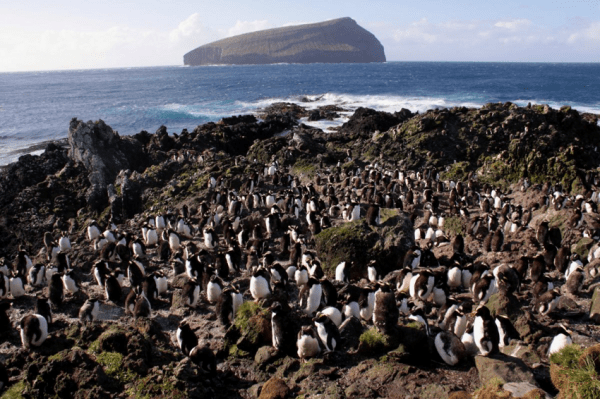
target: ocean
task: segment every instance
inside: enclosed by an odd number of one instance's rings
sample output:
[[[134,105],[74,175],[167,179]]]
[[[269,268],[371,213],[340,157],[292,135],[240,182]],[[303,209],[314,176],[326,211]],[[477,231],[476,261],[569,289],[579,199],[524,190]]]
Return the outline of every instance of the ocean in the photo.
[[[291,64],[240,66],[166,67],[9,73],[0,73],[0,165],[11,163],[27,152],[38,153],[42,151],[32,146],[51,140],[67,138],[69,121],[74,117],[85,121],[101,119],[122,135],[134,134],[144,130],[154,133],[161,125],[167,126],[169,133],[178,133],[185,128],[191,131],[198,125],[227,116],[252,113],[278,101],[295,102],[308,107],[336,104],[349,109],[339,121],[306,123],[326,130],[341,124],[360,106],[391,112],[406,108],[414,112],[460,105],[478,107],[490,102],[513,102],[519,105],[533,104],[548,104],[555,109],[567,104],[582,112],[600,113],[600,63],[470,63],[448,62],[388,62],[377,64]]]

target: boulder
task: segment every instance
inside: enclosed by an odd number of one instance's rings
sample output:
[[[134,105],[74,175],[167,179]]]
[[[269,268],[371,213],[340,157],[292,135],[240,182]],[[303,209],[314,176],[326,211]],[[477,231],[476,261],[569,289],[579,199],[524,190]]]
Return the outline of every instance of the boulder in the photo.
[[[283,380],[274,376],[263,385],[259,398],[260,399],[284,399],[288,397],[289,392],[289,388]]]
[[[83,164],[88,173],[88,180],[92,184],[86,195],[89,206],[95,211],[100,211],[105,208],[108,202],[106,187],[113,182],[120,171],[124,169],[134,169],[142,172],[146,162],[141,143],[133,138],[120,136],[101,120],[94,122],[90,121],[86,123],[73,117],[70,123],[68,136],[69,156],[74,160]]]
[[[497,355],[493,357],[476,356],[475,361],[479,376],[481,385],[487,385],[491,380],[498,379],[503,383],[514,382],[527,382],[536,386],[536,382],[532,372],[521,359],[504,355]]]

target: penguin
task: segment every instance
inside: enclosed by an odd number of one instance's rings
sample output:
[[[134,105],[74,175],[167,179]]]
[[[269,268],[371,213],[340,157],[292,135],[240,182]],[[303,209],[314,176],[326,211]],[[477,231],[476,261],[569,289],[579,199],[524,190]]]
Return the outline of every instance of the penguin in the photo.
[[[122,293],[121,286],[117,278],[113,273],[106,278],[104,287],[105,291],[106,300],[115,303],[115,304],[121,300]]]
[[[37,263],[29,270],[28,279],[30,285],[34,287],[42,287],[45,283],[45,267],[43,264]]]
[[[198,306],[200,298],[200,286],[195,278],[190,280],[186,282],[183,287],[182,291],[182,295],[185,300],[185,305],[186,305],[192,308],[196,308]]]
[[[13,271],[13,276],[9,280],[10,292],[13,298],[17,298],[21,297],[25,295],[25,283],[23,275],[18,272],[14,273]]]
[[[324,308],[319,312],[328,316],[335,325],[339,328],[342,323],[342,314],[338,308],[331,306],[329,306]]]
[[[337,265],[335,275],[336,276],[335,280],[339,282],[348,283],[349,281],[349,268],[346,263],[345,260]]]
[[[431,336],[430,332],[429,325],[424,312],[422,308],[418,307],[420,308],[413,309],[408,319],[423,324],[427,336]]]
[[[36,314],[31,314],[22,318],[20,322],[20,330],[21,341],[24,348],[28,349],[32,346],[41,346],[48,336],[48,324],[44,316]]]
[[[495,279],[493,275],[487,274],[479,279],[473,286],[472,289],[474,301],[481,304],[487,302],[491,296],[497,292],[497,284]]]
[[[18,253],[17,258],[13,266],[14,271],[22,276],[26,276],[29,270],[33,265],[30,259],[25,250],[20,249]]]
[[[124,305],[126,315],[128,313],[132,315],[133,315],[135,307],[135,303],[137,299],[138,295],[136,293],[132,288],[128,293],[126,297]]]
[[[241,293],[234,287],[226,287],[222,292],[217,303],[216,312],[220,321],[224,326],[228,327],[234,322],[237,311],[243,302],[243,297]]]
[[[87,299],[83,306],[79,309],[79,318],[81,322],[85,324],[85,323],[92,322],[98,319],[100,308],[100,302],[96,299]]]
[[[450,268],[446,274],[447,276],[447,286],[452,290],[456,290],[460,287],[462,286],[462,271],[460,267],[460,265],[456,265],[451,268]]]
[[[159,296],[159,293],[154,275],[149,275],[144,277],[141,286],[141,294],[147,299],[151,302],[153,302],[157,300]]]
[[[549,227],[549,222],[547,221],[542,221],[539,225],[536,231],[536,239],[539,245],[539,246],[543,246],[544,243],[546,243],[548,237]]]
[[[158,244],[159,240],[159,234],[156,229],[155,229],[151,227],[147,227],[143,230],[142,234],[144,238],[145,244],[148,247],[153,247]]]
[[[375,283],[381,278],[381,274],[379,273],[377,265],[377,261],[373,260],[371,260],[367,266],[367,271],[368,279],[371,283]]]
[[[322,287],[321,305],[324,307],[330,306],[331,307],[336,307],[337,305],[338,294],[336,289],[332,282],[325,278],[320,279],[321,289]]]
[[[502,247],[504,242],[504,233],[503,233],[501,228],[498,228],[493,234],[492,238],[491,239],[491,250],[494,252],[498,252],[502,251]]]
[[[371,321],[373,314],[374,307],[375,303],[375,290],[368,288],[363,288],[359,297],[358,303],[359,307],[359,313],[361,318],[366,321]]]
[[[92,270],[94,277],[96,281],[99,286],[104,287],[106,279],[109,274],[110,273],[106,262],[102,260],[98,260],[93,266],[93,270]]]
[[[512,340],[519,340],[520,336],[519,334],[508,317],[503,315],[497,315],[495,319],[495,323],[499,334],[499,349],[509,345]]]
[[[143,295],[139,295],[136,300],[133,314],[136,319],[142,317],[150,318],[151,314],[151,306],[149,300]]]
[[[197,365],[201,373],[209,375],[210,377],[214,377],[216,375],[217,371],[216,357],[210,348],[206,346],[202,346],[198,345],[191,350],[189,354],[189,357],[192,362]]]
[[[131,251],[133,252],[134,256],[140,257],[144,257],[146,254],[146,247],[142,240],[140,238],[136,237],[131,243]]]
[[[42,297],[37,297],[35,309],[34,307],[34,313],[37,314],[44,316],[49,326],[53,321],[53,318],[50,303],[46,298]]]
[[[320,283],[318,279],[313,278],[309,278],[307,282],[300,291],[299,296],[300,302],[300,306],[303,310],[306,315],[312,316],[317,310],[321,304],[322,294],[322,288]]]
[[[70,250],[71,248],[71,243],[67,234],[67,232],[62,232],[61,238],[59,240],[58,244],[61,252],[66,252]]]
[[[566,291],[570,294],[576,296],[578,295],[580,290],[583,285],[585,278],[583,267],[578,264],[568,275],[565,286],[566,286]]]
[[[272,338],[272,345],[275,350],[279,352],[284,348],[285,344],[285,340],[288,335],[287,326],[287,316],[285,311],[283,307],[280,302],[275,302],[270,306],[271,314]]]
[[[399,317],[399,311],[396,305],[396,299],[388,283],[384,283],[379,288],[375,294],[375,299],[373,313],[373,324],[379,332],[387,335],[391,335],[397,325]]]
[[[452,331],[442,331],[435,336],[434,343],[435,347],[439,355],[445,363],[453,367],[466,357],[466,349],[462,341]]]
[[[558,306],[560,299],[560,295],[558,291],[558,288],[554,288],[554,289],[543,294],[535,300],[535,307],[538,312],[543,315],[546,316],[553,312]]]
[[[198,339],[195,333],[191,329],[191,328],[186,320],[182,320],[179,325],[176,332],[176,338],[180,349],[184,355],[189,356],[190,352],[198,345]]]
[[[325,353],[334,351],[340,342],[340,336],[338,328],[336,326],[327,315],[318,313],[316,317],[313,320],[319,337],[324,346]]]
[[[557,353],[565,347],[572,344],[572,340],[570,332],[561,324],[560,325],[564,331],[564,333],[560,333],[554,336],[549,347],[548,353],[548,357],[556,353]]]
[[[218,302],[222,292],[223,286],[223,282],[219,276],[215,275],[211,275],[206,287],[206,293],[207,299],[209,303],[214,304]]]
[[[159,271],[154,273],[153,278],[154,278],[157,290],[159,296],[163,296],[167,293],[168,289],[168,281],[167,277],[161,272]]]
[[[265,269],[260,269],[253,273],[250,282],[250,288],[251,294],[255,301],[268,297],[271,293],[269,282],[270,278],[269,272]]]
[[[218,241],[217,236],[213,229],[211,227],[207,227],[203,230],[204,244],[208,249],[213,249],[218,246]]]
[[[131,260],[127,265],[127,273],[129,282],[131,288],[135,290],[139,290],[144,280],[144,272],[140,268],[138,264]]]
[[[477,310],[473,326],[473,337],[481,355],[488,356],[497,353],[499,349],[500,336],[495,321],[492,317],[488,308],[484,306],[480,306]]]
[[[288,281],[289,277],[287,272],[286,271],[281,265],[281,264],[276,262],[271,265],[269,269],[271,277],[271,281],[277,283],[277,282],[281,282],[286,288],[288,285]]]
[[[80,289],[79,284],[79,282],[75,275],[75,271],[71,270],[67,272],[62,276],[62,281],[64,285],[65,290],[70,293],[73,294],[77,293]]]
[[[306,362],[308,358],[313,358],[319,354],[321,350],[319,342],[318,335],[313,326],[308,325],[302,327],[301,331],[298,333],[296,345],[297,345],[297,353],[302,362]]]
[[[96,221],[92,220],[88,226],[87,229],[88,238],[91,242],[97,238],[101,235],[101,231]]]
[[[403,293],[408,293],[410,290],[410,283],[413,276],[411,267],[405,267],[399,271],[396,277],[396,291]]]
[[[411,279],[409,288],[410,296],[414,299],[419,299],[423,301],[426,301],[432,293],[435,281],[435,279],[433,275],[429,269],[428,269],[421,272],[415,273]]]
[[[299,288],[303,286],[308,282],[309,278],[309,274],[307,269],[305,266],[301,266],[295,271],[294,276],[294,278],[296,282],[296,284]]]

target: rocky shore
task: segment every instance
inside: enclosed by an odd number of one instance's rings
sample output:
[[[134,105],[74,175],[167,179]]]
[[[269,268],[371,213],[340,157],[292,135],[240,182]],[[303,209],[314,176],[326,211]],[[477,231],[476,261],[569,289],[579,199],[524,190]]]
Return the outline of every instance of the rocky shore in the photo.
[[[0,171],[0,268],[8,280],[16,276],[25,252],[34,264],[66,274],[69,268],[80,290],[70,293],[66,282],[63,303],[53,305],[48,337],[39,347],[23,348],[19,327],[22,319],[33,312],[39,298],[47,299],[52,293],[47,281],[38,285],[27,279],[23,296],[1,289],[1,304],[8,318],[1,330],[0,377],[5,397],[45,398],[163,397],[268,398],[367,398],[390,397],[423,398],[600,397],[600,248],[598,116],[540,105],[520,107],[510,103],[488,104],[479,109],[459,107],[416,114],[404,109],[392,114],[361,108],[333,134],[300,123],[300,118],[336,120],[344,108],[324,107],[316,110],[280,102],[255,115],[235,116],[174,134],[165,128],[121,137],[102,121],[70,121],[68,148],[50,143],[41,156],[26,155]],[[450,328],[445,316],[453,304],[465,314],[467,336],[477,325],[478,307],[485,306],[493,317],[505,316],[513,327],[512,340],[485,357],[459,333],[459,363],[451,366],[440,355],[435,338]],[[319,338],[320,354],[303,359],[298,355],[297,338],[302,328],[316,325],[317,312],[329,306],[343,312],[354,300],[361,311],[339,325],[339,342],[331,352]],[[156,299],[150,297],[151,315],[133,314],[124,305],[135,280],[128,271],[135,259],[147,276],[166,277],[169,288]],[[205,373],[192,356],[181,350],[176,331],[185,319],[198,340],[198,346],[215,355],[217,373]],[[108,300],[95,275],[99,260],[113,273],[126,273],[119,299]],[[243,302],[232,321],[224,317],[225,294],[214,300],[214,280],[242,294]],[[200,298],[195,307],[188,305],[189,261],[198,258]],[[407,273],[433,279],[426,296],[404,284]],[[379,299],[369,311],[368,299],[355,300],[355,293],[385,299],[386,287],[391,288],[392,311],[382,313]],[[82,322],[79,311],[88,299],[99,299],[99,313],[93,322]],[[256,270],[267,265],[270,294],[256,297]],[[283,342],[274,341],[273,330],[275,302],[282,304]],[[334,287],[334,300],[319,292],[318,309],[309,309],[314,285]],[[59,248],[71,261],[64,271],[54,248],[64,234],[71,248]],[[89,226],[96,221],[105,237],[114,236],[113,253],[109,240],[90,239]],[[548,352],[560,333],[572,344],[550,357]],[[133,256],[135,239],[147,245],[143,256]],[[303,265],[314,280],[308,283],[296,278]],[[289,273],[288,284],[272,267],[276,263]],[[153,244],[143,229],[158,230],[159,241]],[[459,284],[450,276],[458,270]],[[121,239],[126,250],[116,250]]]

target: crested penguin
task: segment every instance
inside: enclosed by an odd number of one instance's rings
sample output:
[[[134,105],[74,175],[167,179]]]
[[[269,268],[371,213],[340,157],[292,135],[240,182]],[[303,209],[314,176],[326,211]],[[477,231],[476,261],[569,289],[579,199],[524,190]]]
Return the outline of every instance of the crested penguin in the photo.
[[[217,372],[216,358],[214,354],[210,348],[206,346],[202,346],[198,345],[191,350],[189,354],[189,357],[192,362],[198,366],[200,372],[204,374],[208,374],[210,376],[215,376]]]
[[[67,232],[62,232],[61,238],[59,240],[58,244],[61,252],[65,252],[71,249],[71,243],[67,234]]]
[[[101,231],[96,221],[92,220],[88,226],[87,229],[88,238],[91,242],[97,238],[101,235]]]
[[[270,278],[269,272],[265,269],[261,268],[254,272],[251,278],[250,283],[250,288],[251,294],[255,301],[268,297],[271,293],[269,284]]]
[[[336,281],[341,282],[348,283],[349,281],[349,267],[348,267],[346,262],[344,261],[337,265],[335,274],[336,278],[335,279]]]
[[[41,346],[48,336],[48,324],[44,316],[36,314],[31,314],[22,318],[20,322],[20,331],[21,341],[24,348],[28,349],[32,346]]]
[[[332,306],[328,306],[321,310],[320,313],[323,314],[327,315],[335,325],[339,328],[342,323],[342,314],[338,308]]]
[[[275,302],[270,306],[271,314],[272,338],[272,345],[275,350],[280,351],[284,348],[285,340],[287,335],[286,326],[286,315],[283,307],[280,302]]]
[[[8,277],[1,272],[0,273],[0,299],[5,297],[9,295],[8,294],[10,289],[10,285]]]
[[[427,300],[433,291],[435,280],[434,276],[429,269],[413,274],[413,277],[411,278],[409,291],[411,297],[415,299],[419,299],[423,301]]]
[[[37,263],[29,270],[28,276],[29,284],[34,287],[42,287],[45,283],[45,267],[43,264]]]
[[[36,304],[34,309],[34,313],[37,314],[44,316],[48,324],[48,325],[52,324],[53,319],[50,302],[49,300],[43,297],[37,297]]]
[[[179,325],[176,332],[176,338],[180,349],[184,355],[188,356],[194,347],[198,346],[198,339],[195,333],[191,329],[191,328],[186,320],[182,320]]]
[[[520,336],[518,332],[508,317],[503,315],[497,315],[495,319],[495,323],[499,334],[499,348],[502,348],[506,346],[510,345],[511,340],[519,340]]]
[[[297,347],[297,353],[302,362],[306,362],[307,359],[317,356],[321,351],[317,332],[316,332],[314,327],[310,325],[306,325],[308,326],[303,326],[301,330],[298,334],[296,343]]]
[[[473,337],[481,355],[488,356],[498,352],[500,338],[497,326],[488,308],[484,306],[480,306],[477,310],[473,326]]]
[[[546,292],[539,297],[535,301],[535,309],[542,315],[546,316],[553,312],[558,306],[560,299],[560,295],[557,287],[552,290]]]
[[[82,323],[92,322],[98,319],[100,308],[99,301],[96,299],[87,299],[83,306],[79,309],[79,318]]]
[[[320,339],[324,346],[325,353],[334,351],[340,342],[340,336],[338,328],[336,326],[327,315],[318,313],[316,317],[313,320],[318,334]]]
[[[17,298],[21,297],[25,295],[25,283],[23,275],[18,272],[14,273],[14,271],[12,276],[9,280],[10,292],[13,298]]]
[[[167,293],[168,289],[168,280],[166,276],[163,273],[159,271],[160,272],[155,272],[153,276],[159,296],[162,296]]]
[[[300,302],[300,306],[307,315],[312,316],[317,310],[321,304],[322,290],[321,284],[317,279],[313,278],[309,278],[306,284],[301,289],[299,294]]]
[[[77,293],[80,289],[79,284],[79,282],[75,275],[75,271],[71,270],[67,272],[62,276],[62,281],[64,285],[65,290],[70,293],[73,294]]]
[[[106,301],[110,301],[116,304],[121,299],[122,293],[121,286],[117,278],[113,273],[106,278],[104,286],[105,292]]]
[[[200,298],[200,285],[195,279],[191,279],[184,284],[182,291],[182,296],[185,300],[184,304],[192,308],[196,308],[198,306]]]
[[[390,335],[398,323],[399,313],[398,307],[396,305],[396,300],[389,284],[386,283],[381,285],[375,294],[375,297],[373,313],[373,322],[378,332]]]
[[[206,287],[206,293],[207,299],[209,303],[214,304],[218,302],[222,292],[223,286],[223,282],[219,276],[215,275],[211,275],[210,279]]]
[[[442,331],[436,335],[434,342],[437,352],[444,362],[453,367],[466,357],[466,350],[462,341],[452,331]]]
[[[151,305],[148,299],[143,295],[139,295],[136,300],[133,314],[136,319],[142,317],[150,318],[151,314]]]
[[[217,303],[216,312],[220,321],[223,325],[227,327],[233,323],[238,309],[243,303],[243,297],[241,293],[234,287],[226,287],[222,292],[218,302]]]
[[[141,293],[147,299],[152,302],[158,300],[159,293],[154,275],[149,275],[144,277],[141,286]]]
[[[64,284],[61,275],[55,273],[51,278],[49,285],[49,299],[52,305],[56,308],[61,307],[64,299]]]
[[[565,328],[561,323],[560,325],[565,333],[560,333],[554,336],[549,347],[548,353],[548,357],[554,354],[559,352],[561,350],[566,346],[572,344],[572,340],[571,336],[570,331]]]

